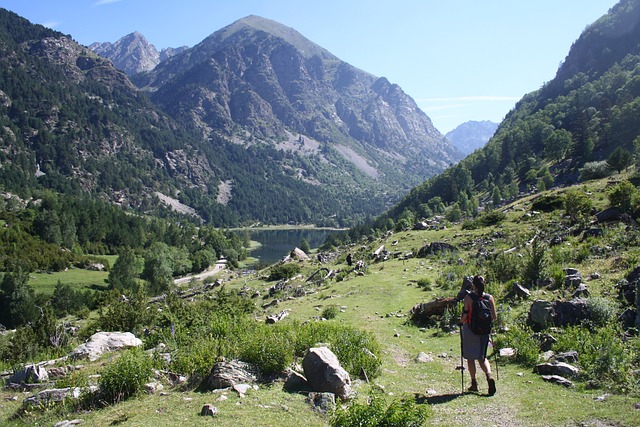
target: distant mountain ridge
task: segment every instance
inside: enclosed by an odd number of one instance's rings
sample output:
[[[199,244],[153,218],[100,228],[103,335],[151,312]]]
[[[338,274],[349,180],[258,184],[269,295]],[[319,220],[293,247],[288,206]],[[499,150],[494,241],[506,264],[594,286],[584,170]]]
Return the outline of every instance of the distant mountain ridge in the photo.
[[[407,183],[426,178],[460,159],[461,155],[433,126],[431,121],[401,89],[384,78],[378,78],[349,65],[288,27],[261,17],[249,16],[217,31],[195,46],[163,62],[151,71],[134,76],[134,82],[149,93],[153,101],[173,117],[200,129],[205,137],[214,132],[248,145],[260,141],[268,144],[301,136],[309,138],[327,151],[333,151],[365,173]]]
[[[113,62],[114,66],[129,75],[151,70],[162,61],[167,59],[187,49],[186,45],[179,48],[168,48],[158,52],[154,45],[150,44],[142,34],[136,31],[123,37],[114,43],[108,42],[95,42],[87,47],[101,56],[109,59]]]
[[[484,121],[468,121],[458,126],[453,130],[447,133],[445,136],[456,147],[463,153],[466,155],[471,153],[477,149],[482,148],[490,139],[494,134],[499,124],[486,120]]]
[[[25,195],[39,189],[100,197],[151,215],[164,211],[164,205],[177,206],[209,223],[224,226],[256,223],[346,226],[382,211],[418,182],[457,161],[462,155],[432,126],[430,120],[398,86],[348,65],[287,27],[261,18],[242,20],[210,36],[200,44],[158,64],[152,71],[134,75],[142,91],[113,63],[62,34],[28,22],[12,13],[0,8],[0,77],[4,83],[0,97],[0,188]],[[155,57],[140,35],[134,34],[115,48],[125,58]]]

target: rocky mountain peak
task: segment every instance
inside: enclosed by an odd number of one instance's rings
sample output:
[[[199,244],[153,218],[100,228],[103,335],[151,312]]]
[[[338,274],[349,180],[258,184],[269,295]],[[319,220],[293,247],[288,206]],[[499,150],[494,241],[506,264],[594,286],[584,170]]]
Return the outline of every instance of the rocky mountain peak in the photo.
[[[110,59],[116,67],[129,75],[135,74],[153,69],[160,61],[160,54],[154,46],[148,42],[144,36],[136,31],[123,37],[114,43],[107,42],[90,44],[89,48],[101,56]]]

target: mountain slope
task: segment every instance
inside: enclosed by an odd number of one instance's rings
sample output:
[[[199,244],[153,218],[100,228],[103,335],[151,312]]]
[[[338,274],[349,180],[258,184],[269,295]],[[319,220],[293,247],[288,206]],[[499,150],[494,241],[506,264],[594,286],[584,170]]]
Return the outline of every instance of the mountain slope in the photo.
[[[407,189],[407,183],[416,182],[442,170],[462,156],[433,126],[430,120],[398,86],[354,68],[308,40],[294,30],[264,18],[249,16],[216,32],[192,48],[162,63],[149,73],[135,76],[135,83],[150,93],[151,98],[169,114],[200,129],[204,135],[219,134],[245,145],[264,143],[272,147],[282,140],[308,138],[319,147],[311,152],[323,162],[347,161],[366,177],[389,181],[388,190],[399,184]],[[301,150],[293,146],[292,151],[299,155]]]
[[[0,158],[2,162],[0,181],[3,189],[24,194],[43,187],[66,193],[91,193],[125,205],[153,208],[153,190],[173,194],[192,187],[206,193],[212,182],[216,182],[212,164],[197,147],[198,140],[153,106],[146,96],[141,96],[125,74],[115,69],[111,63],[72,41],[62,34],[28,22],[12,13],[0,8],[0,100]]]
[[[628,159],[635,150],[640,134],[640,0],[622,0],[605,15],[587,28],[573,45],[554,79],[540,89],[525,96],[504,119],[494,136],[483,149],[476,151],[460,163],[412,190],[408,196],[388,213],[393,218],[397,218],[406,208],[418,216],[444,210],[442,205],[436,209],[438,204],[460,207],[464,213],[471,214],[479,203],[490,207],[512,198],[525,191],[535,191],[553,186],[574,183],[593,175],[590,171],[606,174],[606,161],[616,150]]]
[[[185,50],[188,47],[162,49],[159,53],[154,45],[150,44],[144,36],[138,32],[134,32],[125,36],[113,43],[109,42],[96,42],[87,47],[99,55],[112,61],[115,67],[123,71],[128,75],[131,75],[146,71],[152,70],[157,64]]]
[[[494,134],[499,124],[488,121],[469,121],[460,125],[445,135],[448,140],[464,154],[469,154],[479,148],[482,148],[490,139]]]

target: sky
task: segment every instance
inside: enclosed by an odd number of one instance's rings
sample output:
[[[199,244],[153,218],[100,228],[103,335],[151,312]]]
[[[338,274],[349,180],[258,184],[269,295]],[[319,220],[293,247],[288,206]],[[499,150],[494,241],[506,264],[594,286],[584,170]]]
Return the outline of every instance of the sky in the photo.
[[[399,85],[431,119],[437,130],[445,134],[464,122],[487,120],[499,123],[520,98],[551,80],[574,42],[585,28],[606,13],[618,0],[287,0],[0,0],[0,7],[10,10],[36,24],[41,24],[66,34],[83,45],[99,42],[113,42],[137,30],[159,50],[167,47],[194,46],[212,33],[248,15],[262,16],[293,28],[307,38],[353,66]]]

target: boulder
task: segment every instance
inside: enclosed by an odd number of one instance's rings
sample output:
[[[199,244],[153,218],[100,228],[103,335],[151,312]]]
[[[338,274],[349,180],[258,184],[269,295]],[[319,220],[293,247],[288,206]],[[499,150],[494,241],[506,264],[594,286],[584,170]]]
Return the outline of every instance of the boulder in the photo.
[[[574,387],[574,383],[561,376],[555,375],[542,375],[541,377],[544,381],[551,382],[555,384],[561,385],[568,388],[573,387]]]
[[[54,427],[70,427],[75,426],[81,424],[85,420],[79,419],[76,419],[72,420],[66,420],[60,421],[54,424]]]
[[[328,347],[319,347],[315,348],[311,348],[303,360],[302,364],[305,376],[313,391],[320,392],[328,392],[333,393],[338,396],[343,400],[347,399],[351,392],[350,377],[348,373],[340,364],[334,353]]]
[[[584,283],[581,283],[577,288],[572,295],[572,298],[578,298],[587,297],[591,294],[590,293],[587,287]]]
[[[582,278],[580,274],[572,274],[570,275],[566,275],[565,278],[565,286],[569,288],[577,288],[582,282]]]
[[[545,363],[534,366],[534,373],[537,373],[541,375],[554,375],[566,377],[576,377],[580,372],[578,368],[563,362],[556,362],[552,363]]]
[[[556,362],[575,363],[578,361],[578,355],[577,351],[572,350],[554,355],[554,359]]]
[[[513,285],[513,292],[517,298],[524,299],[528,299],[531,295],[531,294],[530,290],[526,288],[519,284],[519,283],[515,282]]]
[[[308,394],[307,402],[313,406],[314,410],[323,414],[328,414],[333,413],[336,407],[335,394],[326,392],[312,392]]]
[[[304,261],[309,260],[309,257],[303,250],[296,247],[292,250],[290,254],[290,258],[299,260]]]
[[[217,415],[218,411],[217,407],[216,407],[212,404],[206,404],[202,407],[200,415],[203,416],[213,416]]]
[[[448,243],[442,242],[433,242],[421,248],[418,252],[417,257],[423,258],[429,255],[433,255],[444,252],[457,252],[458,248],[455,246]]]
[[[49,380],[49,376],[46,369],[41,366],[32,364],[18,371],[12,376],[8,379],[8,383],[20,384],[29,383],[39,383],[44,382]]]
[[[529,312],[529,321],[535,329],[540,330],[552,325],[553,323],[554,303],[552,302],[540,300],[535,300],[532,305]]]
[[[85,393],[95,393],[98,389],[95,385],[87,388],[73,387],[43,390],[23,400],[23,407],[27,408],[30,407],[45,407],[55,403],[62,402],[71,399],[78,400]]]
[[[412,322],[418,325],[427,325],[431,323],[433,316],[442,316],[447,308],[454,307],[458,302],[457,298],[441,297],[426,303],[420,303],[414,306],[410,311],[409,315]]]
[[[570,325],[578,325],[582,323],[582,321],[589,318],[586,299],[577,298],[570,301],[561,301],[556,303],[554,308],[555,310],[554,322],[555,326],[562,327]]]
[[[233,360],[231,361],[223,361],[215,363],[207,380],[207,388],[210,390],[222,389],[231,387],[237,384],[256,383],[258,380],[258,371],[256,367],[248,363],[237,360]]]
[[[295,393],[305,391],[312,391],[310,385],[304,376],[292,370],[290,370],[285,381],[283,386],[284,390],[291,393]]]
[[[142,341],[129,332],[97,332],[91,336],[89,341],[77,347],[69,356],[75,359],[89,359],[91,362],[97,360],[102,354],[123,349],[142,346]]]

